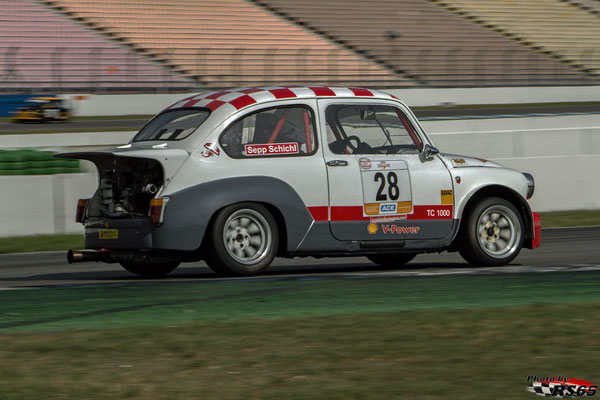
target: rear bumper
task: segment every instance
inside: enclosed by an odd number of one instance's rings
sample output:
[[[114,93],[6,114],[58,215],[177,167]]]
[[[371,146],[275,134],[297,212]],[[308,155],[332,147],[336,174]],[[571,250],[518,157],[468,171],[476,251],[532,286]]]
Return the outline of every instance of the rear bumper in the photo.
[[[89,220],[85,222],[85,247],[89,249],[153,249],[152,227],[148,218],[144,218],[124,219],[99,219]]]

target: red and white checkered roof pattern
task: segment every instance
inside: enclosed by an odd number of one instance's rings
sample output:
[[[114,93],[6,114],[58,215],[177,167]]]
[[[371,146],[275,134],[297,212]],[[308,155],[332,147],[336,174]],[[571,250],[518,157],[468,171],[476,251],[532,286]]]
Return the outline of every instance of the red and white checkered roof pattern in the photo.
[[[325,97],[341,97],[345,98],[364,97],[371,97],[387,99],[396,99],[396,97],[380,91],[368,89],[351,87],[334,87],[316,86],[312,87],[288,86],[281,86],[279,87],[267,87],[245,88],[218,91],[194,95],[179,101],[167,108],[167,110],[185,107],[200,107],[207,108],[214,111],[224,106],[230,108],[230,111],[235,111],[254,104],[267,102],[279,99],[306,98]]]

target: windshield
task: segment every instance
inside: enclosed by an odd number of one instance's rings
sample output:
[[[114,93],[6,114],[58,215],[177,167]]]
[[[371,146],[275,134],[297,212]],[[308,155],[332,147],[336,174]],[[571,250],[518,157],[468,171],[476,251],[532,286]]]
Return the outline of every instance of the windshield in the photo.
[[[209,114],[209,110],[197,109],[180,109],[182,110],[168,111],[158,116],[149,122],[133,139],[134,142],[144,141],[165,140],[180,140],[189,136],[205,121]]]

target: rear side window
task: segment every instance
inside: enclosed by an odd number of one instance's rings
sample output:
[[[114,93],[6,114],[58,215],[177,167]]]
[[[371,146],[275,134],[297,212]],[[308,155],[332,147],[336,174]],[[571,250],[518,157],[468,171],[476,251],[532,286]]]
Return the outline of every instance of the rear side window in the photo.
[[[184,109],[169,111],[159,115],[148,123],[133,139],[134,142],[159,140],[164,141],[184,139],[193,133],[207,118],[209,114],[208,110],[195,108],[193,109]]]
[[[298,107],[282,107],[263,110],[246,116],[236,122],[228,128],[221,137],[220,143],[225,152],[233,158],[248,158],[268,156],[299,156],[315,154],[316,144],[313,112],[307,107],[296,106]]]

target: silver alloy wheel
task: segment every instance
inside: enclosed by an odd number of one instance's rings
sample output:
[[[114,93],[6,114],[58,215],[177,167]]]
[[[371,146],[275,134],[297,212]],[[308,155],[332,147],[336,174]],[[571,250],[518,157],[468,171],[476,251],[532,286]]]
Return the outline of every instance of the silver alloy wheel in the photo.
[[[249,265],[256,264],[266,257],[272,245],[272,236],[271,229],[267,221],[259,212],[249,209],[242,209],[235,212],[229,217],[225,223],[223,233],[223,239],[227,253],[236,261],[242,264]]]
[[[479,245],[484,252],[491,257],[499,259],[508,257],[518,250],[521,236],[521,227],[517,215],[508,207],[501,205],[494,205],[486,209],[481,214],[477,223],[477,233]]]

